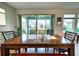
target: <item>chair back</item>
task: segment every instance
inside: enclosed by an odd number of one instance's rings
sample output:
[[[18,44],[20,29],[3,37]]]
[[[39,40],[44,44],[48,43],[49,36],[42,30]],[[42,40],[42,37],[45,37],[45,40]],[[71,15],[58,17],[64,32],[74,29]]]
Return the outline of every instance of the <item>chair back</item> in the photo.
[[[2,32],[2,34],[4,38],[6,41],[12,38],[16,37],[14,31],[4,31],[6,32]]]
[[[70,41],[72,42],[70,43],[73,43],[77,34],[77,33],[66,31],[64,37],[66,39]]]
[[[51,29],[48,29],[47,31],[47,35],[53,35],[54,33],[55,32]]]

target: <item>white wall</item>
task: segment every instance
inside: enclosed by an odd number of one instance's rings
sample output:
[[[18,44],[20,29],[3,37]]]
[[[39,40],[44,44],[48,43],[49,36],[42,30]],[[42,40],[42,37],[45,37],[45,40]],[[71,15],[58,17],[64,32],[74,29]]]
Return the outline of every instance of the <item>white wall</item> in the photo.
[[[57,34],[61,35],[62,37],[63,33],[63,22],[61,26],[57,26],[57,17],[62,17],[62,23],[63,21],[63,17],[64,13],[75,13],[75,14],[79,13],[79,10],[75,9],[54,9],[48,10],[50,9],[46,10],[41,10],[43,9],[39,10],[33,10],[35,9],[31,10],[17,10],[16,13],[21,15],[24,14],[54,14],[55,15],[54,28],[54,33]]]
[[[6,15],[6,25],[5,26],[1,26],[0,24],[0,31],[9,31],[14,30],[14,26],[16,26],[16,10],[13,8],[4,3],[1,3],[0,1],[0,8],[1,8],[5,9]]]

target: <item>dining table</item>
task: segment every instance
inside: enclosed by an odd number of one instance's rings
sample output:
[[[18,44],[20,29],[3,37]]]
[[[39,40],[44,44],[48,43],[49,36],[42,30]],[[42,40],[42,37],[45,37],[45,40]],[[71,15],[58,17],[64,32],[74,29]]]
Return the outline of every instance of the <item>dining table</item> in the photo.
[[[63,48],[68,49],[68,56],[74,56],[75,54],[75,44],[70,42],[66,39],[65,40],[63,36],[62,39],[55,38],[54,36],[48,39],[42,39],[44,38],[40,39],[28,39],[23,41],[22,39],[17,39],[17,37],[12,40],[11,43],[6,43],[6,42],[2,44],[1,45],[1,55],[4,56],[8,56],[10,54],[9,50],[12,49],[18,49],[25,48],[27,51],[27,48]],[[19,40],[17,44],[16,40]],[[9,40],[9,42],[10,42],[10,41]],[[14,42],[13,43],[13,41],[14,41]]]

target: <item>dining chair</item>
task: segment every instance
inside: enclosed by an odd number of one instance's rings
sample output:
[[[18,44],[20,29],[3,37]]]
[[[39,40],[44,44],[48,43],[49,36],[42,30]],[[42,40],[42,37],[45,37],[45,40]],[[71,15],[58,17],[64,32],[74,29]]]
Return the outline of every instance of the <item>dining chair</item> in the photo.
[[[7,41],[15,37],[16,37],[14,31],[4,31],[6,32],[2,32],[2,34],[5,40]]]
[[[71,41],[72,44],[75,40],[75,38],[77,34],[78,33],[66,31],[64,37],[66,39],[70,41]]]
[[[2,43],[3,44],[5,41],[5,40],[1,32],[0,33],[0,48]]]
[[[18,40],[17,36],[16,36],[14,31],[4,31],[6,32],[1,32],[5,40],[5,43],[10,44],[11,44],[15,43],[13,44],[18,43],[14,41],[17,40],[18,42],[17,38]],[[19,51],[17,52],[20,53],[20,49],[16,49],[15,52]],[[12,50],[14,50],[13,48]]]
[[[74,43],[76,35],[78,34],[74,32],[72,32],[66,31],[64,35],[64,39],[69,41],[70,43]],[[68,52],[68,49],[60,48],[59,47],[59,51],[58,49],[59,53],[63,53]]]

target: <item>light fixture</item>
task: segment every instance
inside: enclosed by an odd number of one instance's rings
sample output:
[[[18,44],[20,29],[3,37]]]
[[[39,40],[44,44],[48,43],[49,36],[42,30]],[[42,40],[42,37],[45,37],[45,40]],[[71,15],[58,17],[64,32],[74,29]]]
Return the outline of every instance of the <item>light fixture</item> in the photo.
[[[57,20],[57,25],[60,26],[61,24],[61,17],[58,17]]]

